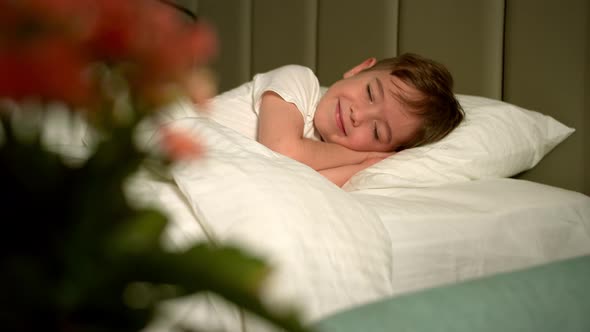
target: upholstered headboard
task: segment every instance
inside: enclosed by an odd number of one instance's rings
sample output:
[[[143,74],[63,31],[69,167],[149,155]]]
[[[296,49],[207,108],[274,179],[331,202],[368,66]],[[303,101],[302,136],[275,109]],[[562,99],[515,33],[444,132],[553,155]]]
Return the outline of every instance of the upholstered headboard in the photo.
[[[590,194],[590,2],[586,0],[551,1],[547,0],[185,0],[180,2],[215,25],[221,41],[221,53],[215,64],[222,92],[251,79],[252,75],[284,64],[295,63],[305,65],[315,70],[323,85],[329,85],[353,65],[370,56],[389,57],[404,52],[415,52],[445,63],[454,75],[457,93],[478,95],[504,100],[551,116],[568,126],[576,128],[576,132],[543,159],[539,165],[518,177]]]

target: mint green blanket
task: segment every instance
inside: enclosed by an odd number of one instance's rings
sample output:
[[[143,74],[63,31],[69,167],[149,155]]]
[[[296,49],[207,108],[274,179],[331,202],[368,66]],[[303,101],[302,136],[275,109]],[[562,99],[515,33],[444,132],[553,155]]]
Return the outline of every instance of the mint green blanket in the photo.
[[[338,313],[318,322],[313,328],[322,332],[402,332],[406,331],[419,332],[451,331],[456,332],[509,332],[513,331],[590,332],[590,255],[514,272],[506,273],[449,286],[436,288],[383,300]]]

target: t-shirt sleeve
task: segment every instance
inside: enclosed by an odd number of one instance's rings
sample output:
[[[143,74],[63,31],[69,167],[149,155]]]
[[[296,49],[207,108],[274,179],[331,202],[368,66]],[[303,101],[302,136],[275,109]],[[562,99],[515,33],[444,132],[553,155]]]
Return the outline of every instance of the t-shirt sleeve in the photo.
[[[305,122],[312,120],[318,100],[321,96],[319,81],[311,69],[298,65],[287,65],[262,74],[255,75],[253,81],[253,92],[254,110],[256,114],[259,114],[262,95],[266,92],[271,91],[276,93],[287,102],[293,103],[302,114]]]

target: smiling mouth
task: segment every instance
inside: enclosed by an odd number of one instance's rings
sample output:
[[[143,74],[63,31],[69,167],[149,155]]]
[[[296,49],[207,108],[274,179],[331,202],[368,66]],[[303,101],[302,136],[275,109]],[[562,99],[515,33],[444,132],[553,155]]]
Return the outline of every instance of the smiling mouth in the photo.
[[[335,114],[336,119],[336,123],[338,127],[342,132],[345,135],[347,135],[344,126],[342,117],[342,113],[340,105],[340,101],[338,100],[337,108]]]

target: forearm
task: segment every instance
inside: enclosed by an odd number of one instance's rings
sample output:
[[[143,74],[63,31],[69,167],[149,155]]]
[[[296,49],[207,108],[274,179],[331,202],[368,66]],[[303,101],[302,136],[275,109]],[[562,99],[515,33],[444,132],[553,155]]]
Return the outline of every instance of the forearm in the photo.
[[[272,150],[292,158],[318,170],[359,163],[368,159],[371,153],[352,150],[340,145],[313,140],[302,137],[304,125],[303,118],[295,105],[287,102],[274,93],[269,92],[262,97],[257,140]]]
[[[341,187],[354,175],[364,169],[374,164],[379,162],[386,157],[372,157],[367,159],[360,163],[347,165],[331,168],[323,169],[318,172],[327,178],[332,182]]]
[[[316,170],[320,170],[356,164],[358,164],[368,159],[368,153],[366,152],[355,151],[336,144],[329,143],[303,138],[301,140],[293,143],[293,146],[288,149],[290,152],[288,156],[301,162],[311,167]]]
[[[355,164],[342,166],[320,170],[319,173],[325,177],[338,186],[341,187],[355,174],[367,167],[364,163],[359,164]]]
[[[362,151],[354,151],[341,145],[312,140],[302,137],[304,123],[301,114],[295,105],[287,102],[273,92],[267,92],[262,98],[260,109],[257,140],[269,148],[303,163],[316,170],[361,163],[370,158],[374,153]]]

